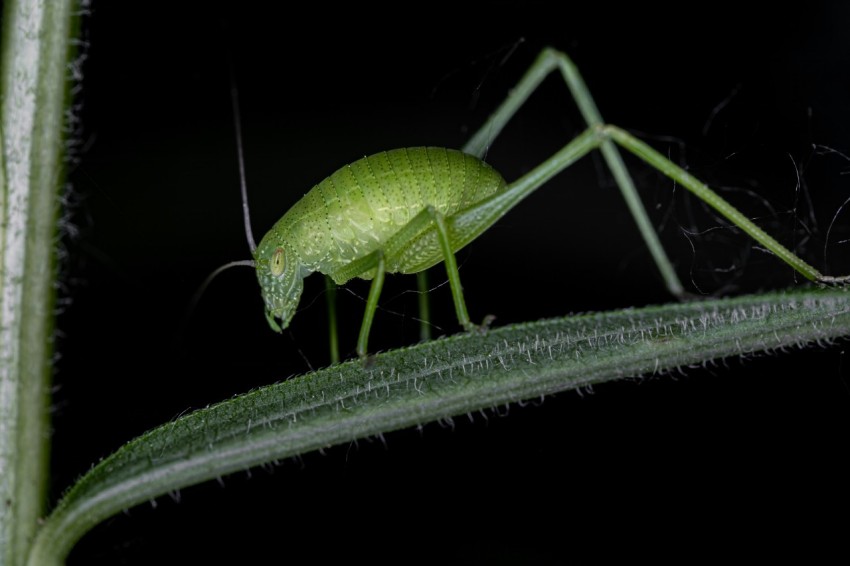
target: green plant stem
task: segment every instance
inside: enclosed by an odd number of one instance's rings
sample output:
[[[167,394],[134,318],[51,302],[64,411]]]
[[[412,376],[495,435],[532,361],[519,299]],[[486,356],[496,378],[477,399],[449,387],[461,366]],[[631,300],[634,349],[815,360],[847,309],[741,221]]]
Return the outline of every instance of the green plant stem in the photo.
[[[58,192],[62,178],[63,120],[73,4],[70,0],[13,0],[5,3],[2,54],[2,107],[0,111],[3,174],[0,192],[0,564],[23,565],[44,509],[49,455],[49,396],[52,356]]]
[[[283,458],[372,435],[619,378],[668,372],[691,364],[826,341],[850,334],[850,295],[843,290],[809,290],[582,315],[499,328],[484,335],[473,332],[376,355],[367,367],[358,359],[257,390],[174,420],[133,440],[94,467],[65,494],[40,531],[30,559],[30,565],[59,564],[81,536],[100,521],[131,506],[198,482]]]

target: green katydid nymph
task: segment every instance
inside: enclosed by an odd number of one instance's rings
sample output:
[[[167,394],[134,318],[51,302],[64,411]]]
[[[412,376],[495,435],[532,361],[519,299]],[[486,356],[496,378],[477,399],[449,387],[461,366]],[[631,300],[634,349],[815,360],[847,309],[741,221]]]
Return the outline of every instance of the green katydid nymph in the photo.
[[[342,284],[354,277],[381,281],[385,272],[418,273],[442,261],[452,262],[454,252],[475,238],[490,225],[477,218],[466,219],[461,213],[469,209],[487,212],[480,207],[490,197],[503,193],[507,185],[497,172],[481,160],[456,150],[432,148],[402,148],[365,157],[340,169],[314,187],[283,216],[266,235],[253,253],[269,323],[275,329],[286,328],[295,312],[302,290],[304,277],[318,271],[331,277],[336,284]],[[458,317],[466,329],[472,328],[460,295]]]
[[[545,48],[511,93],[461,151],[434,147],[401,148],[368,156],[343,167],[313,187],[269,231],[256,247],[249,226],[241,142],[239,149],[246,231],[254,260],[233,263],[256,267],[269,325],[277,332],[288,326],[298,305],[306,275],[321,272],[340,285],[355,277],[372,280],[357,345],[358,356],[366,358],[369,333],[386,273],[420,273],[437,263],[444,262],[459,323],[467,331],[483,328],[472,323],[466,308],[454,253],[479,236],[529,194],[590,151],[599,148],[617,183],[670,292],[680,298],[685,292],[655,233],[616,146],[633,153],[696,195],[808,279],[821,284],[846,284],[850,278],[824,276],[762,230],[712,190],[652,148],[620,128],[605,125],[575,65],[564,53]],[[486,149],[537,86],[553,71],[560,71],[589,128],[520,179],[510,183],[481,159]],[[332,358],[336,360],[335,337],[332,331]],[[237,118],[237,140],[242,140]],[[239,113],[234,95],[234,116]]]

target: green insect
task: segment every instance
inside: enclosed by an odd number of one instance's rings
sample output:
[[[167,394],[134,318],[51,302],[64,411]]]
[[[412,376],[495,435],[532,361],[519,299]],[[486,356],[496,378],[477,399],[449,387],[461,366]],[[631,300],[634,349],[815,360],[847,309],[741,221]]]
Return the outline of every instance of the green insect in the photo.
[[[423,273],[428,267],[444,262],[458,320],[466,331],[487,328],[470,322],[454,254],[493,225],[501,217],[544,183],[592,150],[600,149],[625,199],[656,264],[673,296],[682,297],[685,292],[653,229],[616,146],[625,148],[689,190],[811,281],[823,284],[846,284],[850,278],[824,276],[755,225],[716,193],[640,140],[615,126],[605,125],[575,65],[564,53],[545,48],[507,98],[461,151],[433,147],[401,148],[369,156],[343,167],[312,188],[269,231],[255,247],[248,220],[244,168],[241,172],[246,229],[254,260],[233,263],[256,267],[269,325],[277,332],[289,325],[299,303],[305,277],[319,271],[339,285],[355,277],[372,281],[357,344],[357,356],[367,357],[369,334],[386,273]],[[521,179],[508,184],[494,169],[480,159],[489,144],[543,79],[553,71],[561,72],[589,128]],[[331,358],[338,361],[334,324],[332,319]]]
[[[430,147],[398,149],[366,157],[340,169],[313,188],[284,215],[265,236],[253,254],[270,324],[275,331],[288,325],[298,304],[305,276],[316,271],[326,274],[338,285],[357,277],[375,280],[367,305],[367,317],[372,317],[385,272],[418,273],[442,261],[446,261],[454,289],[457,268],[454,264],[454,252],[476,238],[506,210],[488,211],[481,206],[491,197],[505,193],[507,186],[501,175],[481,160],[456,150]],[[461,324],[469,331],[473,328],[465,309],[462,294],[458,293],[456,304]],[[467,219],[462,215],[468,211],[493,217],[490,222],[482,222],[479,217]],[[357,353],[365,353],[365,334]]]

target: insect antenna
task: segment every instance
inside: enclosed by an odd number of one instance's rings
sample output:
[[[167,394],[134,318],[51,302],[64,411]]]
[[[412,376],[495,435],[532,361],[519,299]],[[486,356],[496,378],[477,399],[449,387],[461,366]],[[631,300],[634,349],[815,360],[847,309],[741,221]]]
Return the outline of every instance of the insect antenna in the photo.
[[[238,99],[238,91],[232,57],[228,52],[228,61],[230,80],[230,90],[238,159],[240,178],[240,184],[245,232],[251,252],[254,253],[257,247],[253,234],[250,221],[250,216],[247,193],[247,187],[242,136],[240,106]]]
[[[241,260],[228,263],[219,267],[209,274],[198,288],[187,306],[181,321],[176,330],[173,336],[174,344],[179,343],[185,334],[189,322],[201,298],[212,281],[222,272],[233,267],[242,266],[255,267],[255,262],[252,260]]]
[[[238,92],[235,83],[235,78],[231,86],[231,97],[233,108],[234,126],[235,130],[240,178],[240,184],[245,232],[252,255],[257,248],[253,235],[250,220],[250,215],[247,197],[247,188],[243,149],[240,114],[238,100]]]
[[[240,177],[240,184],[243,212],[243,218],[246,236],[252,254],[257,250],[250,222],[250,215],[247,197],[247,187],[241,126],[241,119],[233,60],[229,50],[227,56],[230,81],[230,91]],[[181,329],[185,327],[201,298],[210,284],[220,273],[233,267],[241,266],[256,267],[255,260],[239,260],[227,263],[215,269],[203,282],[193,296],[187,308]]]
[[[195,309],[201,298],[210,284],[218,275],[224,271],[234,267],[240,266],[255,267],[255,263],[254,260],[239,260],[237,261],[232,261],[217,268],[212,272],[207,277],[199,287],[193,296],[187,308],[185,318],[187,321]]]

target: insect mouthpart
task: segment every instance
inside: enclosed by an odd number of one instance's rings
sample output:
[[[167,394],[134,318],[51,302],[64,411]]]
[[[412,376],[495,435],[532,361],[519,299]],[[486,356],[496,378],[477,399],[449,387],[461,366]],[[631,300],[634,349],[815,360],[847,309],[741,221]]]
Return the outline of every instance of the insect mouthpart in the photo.
[[[297,306],[300,292],[295,293],[293,302],[293,289],[296,285],[289,286],[285,279],[267,275],[259,278],[265,307],[265,315],[270,326],[275,332],[280,332],[288,326]],[[286,288],[285,284],[291,288]]]
[[[274,313],[268,310],[267,309],[265,313],[268,322],[272,330],[278,333],[281,333],[283,329],[281,327],[276,321]]]

